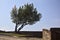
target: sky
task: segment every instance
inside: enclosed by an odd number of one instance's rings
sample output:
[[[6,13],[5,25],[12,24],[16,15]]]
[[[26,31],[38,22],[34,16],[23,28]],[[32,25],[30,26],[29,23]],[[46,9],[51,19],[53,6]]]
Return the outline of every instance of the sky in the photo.
[[[14,31],[15,29],[15,24],[12,22],[11,17],[11,11],[15,4],[17,8],[18,8],[23,5],[28,3],[29,4],[33,3],[34,7],[38,9],[36,10],[43,15],[42,16],[41,20],[36,23],[32,25],[27,25],[20,31],[42,31],[44,29],[48,29],[48,30],[53,27],[57,27],[60,28],[60,0],[0,0],[0,30],[9,31]]]

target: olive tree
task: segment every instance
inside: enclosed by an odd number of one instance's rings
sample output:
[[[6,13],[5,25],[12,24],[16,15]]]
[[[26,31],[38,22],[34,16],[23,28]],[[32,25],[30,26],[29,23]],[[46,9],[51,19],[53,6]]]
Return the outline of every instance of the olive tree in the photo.
[[[11,18],[13,23],[15,23],[17,25],[15,26],[15,32],[17,32],[18,31],[19,32],[24,26],[29,24],[29,25],[32,25],[34,24],[41,19],[42,16],[41,16],[41,13],[38,13],[38,11],[36,10],[36,8],[35,9],[33,4],[25,4],[25,5],[21,6],[17,9],[15,5],[14,8],[12,9],[12,11],[11,11]],[[19,27],[21,25],[21,27]],[[18,28],[18,30],[17,29]],[[19,27],[19,28],[18,27]]]

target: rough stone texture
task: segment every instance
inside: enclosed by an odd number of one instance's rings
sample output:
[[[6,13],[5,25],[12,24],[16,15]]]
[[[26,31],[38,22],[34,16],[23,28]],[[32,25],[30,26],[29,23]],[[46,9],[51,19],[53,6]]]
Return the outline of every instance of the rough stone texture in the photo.
[[[49,30],[45,29],[43,29],[43,40],[51,40],[51,32]]]
[[[16,37],[15,35],[14,37],[10,37],[10,36],[4,36],[4,35],[0,35],[0,40],[60,40],[60,28],[51,28],[50,30],[47,30],[47,29],[43,29],[43,31],[42,31],[42,37],[40,36],[40,38],[39,37]],[[41,35],[41,34],[38,34],[38,35]],[[34,34],[37,35],[37,34]],[[41,33],[41,32],[40,32]],[[32,34],[33,34],[33,33]]]
[[[51,40],[60,40],[60,28],[52,28],[50,29],[51,33]]]

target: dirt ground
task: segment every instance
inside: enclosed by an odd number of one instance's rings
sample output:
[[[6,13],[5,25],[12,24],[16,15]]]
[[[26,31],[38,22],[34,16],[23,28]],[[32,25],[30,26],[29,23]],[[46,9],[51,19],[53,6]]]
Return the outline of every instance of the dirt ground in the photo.
[[[19,37],[13,36],[15,37],[7,36],[0,36],[0,40],[40,40],[40,38],[33,38],[23,37]]]

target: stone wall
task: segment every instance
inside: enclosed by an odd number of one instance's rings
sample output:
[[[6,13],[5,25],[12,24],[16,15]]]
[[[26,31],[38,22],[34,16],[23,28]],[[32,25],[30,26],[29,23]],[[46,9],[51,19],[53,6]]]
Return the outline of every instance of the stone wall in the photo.
[[[42,31],[20,31],[20,33],[18,34],[25,35],[27,35],[24,37],[37,37],[42,38]]]
[[[41,35],[41,32],[38,34],[37,35],[43,36],[39,38],[40,37],[38,37],[34,38],[36,37],[31,37],[29,38],[25,37],[26,40],[51,40],[51,34],[50,30],[44,29],[43,30]]]
[[[60,40],[60,28],[51,28],[50,30],[44,29],[42,30],[44,31],[36,32],[20,32],[20,34],[24,34],[28,36],[16,38],[14,36],[14,39],[18,40],[16,39],[25,40]],[[2,39],[3,37],[0,35],[0,36]],[[12,37],[10,38],[9,36],[8,40],[9,38],[12,39]],[[5,38],[5,37],[4,36],[4,38]]]
[[[44,29],[43,28],[42,35],[42,39],[41,37],[39,38],[29,38],[29,40],[60,40],[60,28],[51,28],[50,30]],[[27,39],[26,38],[26,40],[27,40]]]
[[[51,40],[51,32],[49,30],[45,29],[43,29],[43,40]]]
[[[51,40],[60,40],[60,28],[52,28],[50,29],[51,33]]]

